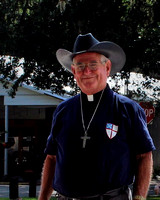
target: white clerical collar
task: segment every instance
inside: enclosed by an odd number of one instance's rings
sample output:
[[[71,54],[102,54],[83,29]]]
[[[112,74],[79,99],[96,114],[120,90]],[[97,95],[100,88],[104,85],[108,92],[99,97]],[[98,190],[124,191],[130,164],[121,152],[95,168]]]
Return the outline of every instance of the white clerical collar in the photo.
[[[88,102],[89,101],[94,101],[94,95],[87,95]]]

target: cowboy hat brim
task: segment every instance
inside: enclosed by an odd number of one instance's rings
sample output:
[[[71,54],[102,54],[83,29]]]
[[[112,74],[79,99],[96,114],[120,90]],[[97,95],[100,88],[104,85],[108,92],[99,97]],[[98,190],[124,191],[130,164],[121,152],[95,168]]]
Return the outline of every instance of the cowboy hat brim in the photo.
[[[111,76],[118,72],[122,69],[124,65],[126,60],[126,56],[122,48],[116,44],[112,42],[108,41],[103,41],[105,42],[100,42],[87,50],[82,51],[74,53],[71,52],[64,49],[61,49],[57,50],[56,55],[57,59],[62,66],[70,72],[72,73],[71,66],[71,65],[73,62],[73,57],[79,54],[85,53],[88,52],[95,52],[101,54],[105,56],[111,61],[112,65],[110,74]]]

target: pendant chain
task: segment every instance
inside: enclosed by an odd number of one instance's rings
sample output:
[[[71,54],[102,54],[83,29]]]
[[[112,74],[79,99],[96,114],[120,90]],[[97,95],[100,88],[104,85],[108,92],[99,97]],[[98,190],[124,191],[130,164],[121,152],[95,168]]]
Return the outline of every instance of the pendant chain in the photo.
[[[80,95],[80,101],[81,107],[81,111],[82,123],[85,134],[85,136],[87,136],[87,132],[93,119],[98,108],[101,100],[102,98],[102,96],[104,92],[104,90],[103,90],[100,97],[96,107],[90,120],[88,124],[87,129],[86,128],[84,122],[84,118],[82,104],[82,95]]]

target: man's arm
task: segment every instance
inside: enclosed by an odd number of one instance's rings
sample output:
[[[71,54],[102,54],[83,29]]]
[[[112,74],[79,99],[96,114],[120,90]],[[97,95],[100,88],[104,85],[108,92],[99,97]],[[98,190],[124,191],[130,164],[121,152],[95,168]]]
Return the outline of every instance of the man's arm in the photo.
[[[42,173],[41,184],[40,194],[38,199],[41,200],[49,200],[53,191],[52,184],[53,179],[55,171],[56,160],[56,156],[51,155],[47,155],[46,159],[45,160],[43,169]]]
[[[151,180],[152,174],[153,165],[152,152],[148,152],[143,154],[137,155],[136,160],[137,161],[136,166],[135,182],[134,184],[133,193],[134,197],[133,200],[142,200],[146,198],[148,192],[149,186]]]

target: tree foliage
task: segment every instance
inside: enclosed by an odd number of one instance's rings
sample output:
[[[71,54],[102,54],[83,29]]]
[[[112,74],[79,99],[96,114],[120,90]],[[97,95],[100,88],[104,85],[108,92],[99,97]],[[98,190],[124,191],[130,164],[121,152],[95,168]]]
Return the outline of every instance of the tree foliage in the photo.
[[[1,80],[5,86],[8,80],[14,80],[13,95],[16,90],[18,85],[24,82],[28,84],[32,84],[37,87],[43,89],[48,88],[57,93],[64,93],[63,87],[69,85],[77,90],[73,77],[70,73],[65,71],[56,60],[55,53],[58,48],[64,48],[71,51],[76,37],[80,33],[84,34],[90,32],[100,41],[107,40],[113,41],[121,46],[127,54],[127,61],[123,71],[127,72],[136,71],[156,78],[160,78],[160,19],[159,12],[160,2],[157,0],[103,0],[99,1],[91,0],[63,0],[66,4],[65,10],[60,10],[60,1],[52,0],[5,0],[0,2],[0,55],[2,55],[0,62],[0,68]],[[17,70],[19,66],[23,67],[24,72],[19,78],[17,75]],[[4,54],[10,57],[7,62]],[[23,63],[20,62],[23,57]]]

